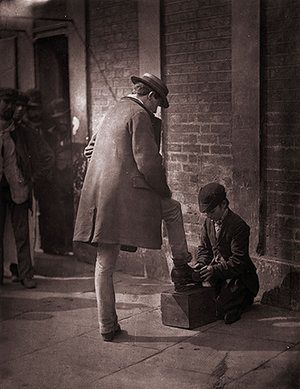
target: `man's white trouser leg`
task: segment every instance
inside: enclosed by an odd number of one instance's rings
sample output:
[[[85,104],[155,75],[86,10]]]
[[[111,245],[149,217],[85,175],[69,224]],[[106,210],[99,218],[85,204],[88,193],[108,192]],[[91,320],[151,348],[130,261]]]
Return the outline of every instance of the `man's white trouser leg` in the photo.
[[[101,333],[108,333],[117,328],[118,321],[115,306],[115,294],[113,280],[113,275],[120,248],[120,245],[116,244],[110,244],[102,243],[97,249],[97,255],[95,269],[95,289],[97,301],[98,313],[98,318],[100,330]]]

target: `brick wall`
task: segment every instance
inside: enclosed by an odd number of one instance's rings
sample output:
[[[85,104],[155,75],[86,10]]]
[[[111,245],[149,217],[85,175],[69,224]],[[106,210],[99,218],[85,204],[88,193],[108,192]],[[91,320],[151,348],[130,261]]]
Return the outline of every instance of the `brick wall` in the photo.
[[[87,52],[88,60],[89,105],[90,127],[91,131],[96,131],[103,116],[110,104],[130,92],[131,88],[130,75],[139,73],[138,47],[138,13],[136,0],[100,0],[89,0],[87,3],[87,18],[88,22],[87,29],[87,42],[91,50]]]
[[[262,49],[263,71],[262,75],[263,85],[262,100],[263,104],[263,175],[265,196],[264,203],[266,211],[264,217],[265,247],[265,254],[271,257],[285,260],[295,264],[300,252],[300,130],[300,57],[299,53],[300,39],[300,3],[296,0],[264,0],[262,14]]]
[[[211,181],[220,181],[228,188],[229,196],[232,185],[231,120],[231,2],[219,0],[164,0],[162,10],[162,47],[163,77],[167,84],[170,91],[170,107],[163,112],[164,126],[164,152],[168,174],[168,179],[174,195],[182,204],[183,208],[186,232],[189,244],[196,246],[199,240],[199,216],[197,198],[199,187]]]
[[[37,2],[36,4],[31,4],[30,8],[33,17],[37,18],[41,17],[48,18],[59,18],[63,19],[64,15],[67,15],[67,7],[66,0],[52,0],[48,2],[40,2],[42,3]],[[39,26],[43,26],[47,24],[49,25],[55,23],[55,21],[48,20],[44,21],[39,20],[35,20],[34,23],[35,27]],[[27,8],[27,13],[30,9]],[[27,3],[27,7],[30,5]],[[25,7],[26,1],[24,5]]]

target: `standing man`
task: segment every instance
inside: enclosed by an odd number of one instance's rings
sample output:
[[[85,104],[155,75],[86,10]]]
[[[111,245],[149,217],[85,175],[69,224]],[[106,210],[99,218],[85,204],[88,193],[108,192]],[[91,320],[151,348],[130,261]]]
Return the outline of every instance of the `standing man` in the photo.
[[[13,119],[15,124],[16,125],[21,123],[26,112],[26,110],[29,98],[26,94],[21,91],[17,90],[17,95],[15,103],[15,110],[13,115]]]
[[[25,288],[36,288],[36,283],[33,277],[33,269],[30,248],[29,233],[28,212],[31,208],[32,202],[32,186],[41,178],[48,174],[53,162],[53,158],[37,133],[30,127],[24,126],[23,122],[15,124],[13,118],[17,96],[17,91],[10,88],[0,88],[0,201],[0,283],[3,283],[3,244],[4,226],[7,208],[9,208],[16,243],[19,279]]]
[[[39,227],[41,243],[41,248],[46,252],[52,253],[56,235],[56,226],[52,221],[55,216],[55,209],[56,189],[53,181],[54,159],[54,154],[48,142],[44,135],[45,125],[45,121],[43,113],[42,96],[40,90],[34,88],[27,91],[28,100],[25,115],[19,129],[19,133],[26,134],[30,139],[30,144],[36,157],[34,161],[34,178],[33,183],[34,195],[38,203],[39,211]]]
[[[147,73],[140,77],[130,77],[134,85],[132,94],[125,97],[108,111],[96,138],[82,190],[75,227],[74,240],[88,243],[97,246],[97,254],[95,274],[95,282],[100,330],[104,341],[111,341],[120,330],[115,307],[115,296],[113,282],[113,273],[121,246],[133,246],[151,249],[160,249],[162,244],[161,231],[161,221],[165,219],[174,265],[171,275],[176,290],[180,291],[185,289],[189,283],[193,282],[192,277],[193,270],[186,264],[192,259],[187,247],[180,204],[171,198],[172,194],[168,185],[159,150],[160,130],[160,120],[154,116],[158,106],[167,108],[169,104],[167,98],[168,90],[161,80],[152,74]]]
[[[60,97],[51,101],[50,105],[51,109],[51,116],[53,121],[52,136],[48,142],[53,151],[54,155],[53,183],[55,187],[55,202],[53,205],[55,211],[52,216],[52,220],[56,233],[55,239],[52,250],[60,255],[66,255],[73,251],[73,224],[74,216],[73,205],[74,207],[73,192],[73,182],[72,155],[71,129],[70,122],[70,112],[65,100]],[[47,137],[47,131],[43,134]]]
[[[27,175],[30,162],[24,144],[17,139],[13,117],[17,95],[15,90],[8,88],[0,88],[0,147],[1,151],[0,156],[0,283],[3,284],[3,265],[4,261],[3,254],[3,244],[4,228],[7,206],[10,210],[12,223],[17,249],[19,278],[24,287],[29,288],[36,288],[36,283],[33,277],[33,270],[30,249],[28,217],[28,212],[30,205],[30,183]]]
[[[198,248],[197,259],[198,263],[197,270],[199,271],[194,273],[194,280],[199,278],[204,282],[208,282],[215,287],[216,293],[216,309],[217,317],[224,319],[226,324],[230,324],[240,319],[242,311],[253,303],[254,299],[258,292],[259,288],[259,284],[256,269],[249,255],[249,244],[250,228],[241,217],[230,210],[224,186],[217,183],[209,183],[200,190],[198,199],[200,212],[205,214],[207,217],[202,228],[200,244]]]
[[[15,104],[15,108],[13,116],[13,119],[15,127],[21,125],[26,109],[29,98],[26,94],[19,90],[18,89]],[[14,262],[10,264],[10,269],[12,276],[12,281],[15,282],[19,282],[19,276],[18,267],[17,263]]]

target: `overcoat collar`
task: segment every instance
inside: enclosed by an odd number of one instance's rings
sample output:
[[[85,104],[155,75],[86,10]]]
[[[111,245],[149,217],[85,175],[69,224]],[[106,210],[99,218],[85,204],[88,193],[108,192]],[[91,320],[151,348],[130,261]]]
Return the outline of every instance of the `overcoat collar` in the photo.
[[[121,99],[123,100],[124,99],[128,99],[135,102],[136,103],[146,110],[146,111],[150,116],[152,120],[154,118],[154,114],[147,108],[146,107],[142,102],[142,101],[132,96],[125,96]]]
[[[126,100],[130,100],[136,103],[144,109],[149,115],[151,120],[154,133],[155,140],[158,147],[158,149],[160,149],[161,137],[161,119],[158,118],[148,109],[146,107],[142,102],[142,101],[134,97],[129,95],[122,98],[122,99]]]

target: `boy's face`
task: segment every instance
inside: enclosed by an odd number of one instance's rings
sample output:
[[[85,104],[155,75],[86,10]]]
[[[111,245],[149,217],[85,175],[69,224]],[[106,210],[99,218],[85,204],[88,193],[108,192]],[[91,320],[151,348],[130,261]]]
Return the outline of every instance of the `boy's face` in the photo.
[[[222,203],[218,205],[214,208],[211,210],[204,212],[205,215],[213,221],[215,221],[215,222],[221,219],[225,210],[227,205],[226,206],[226,201],[223,201]]]

